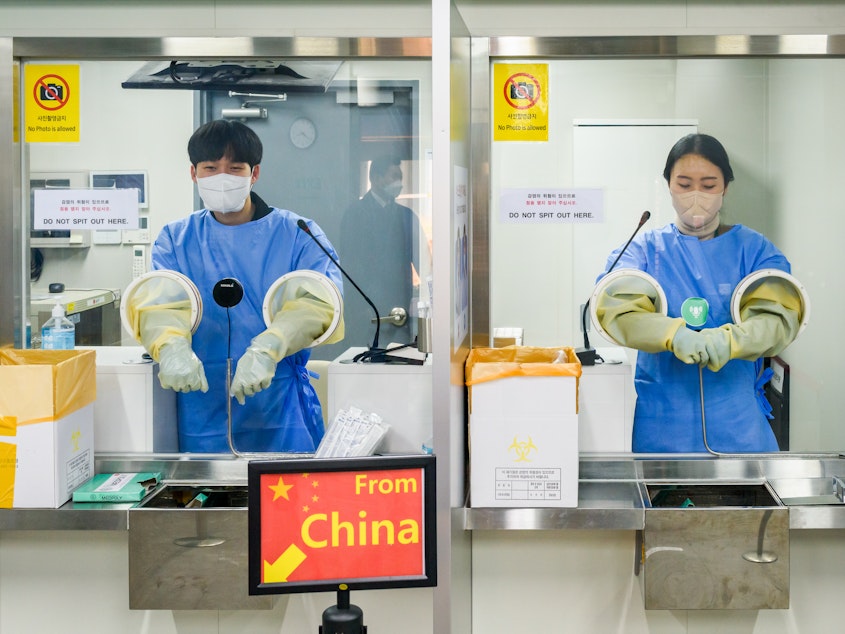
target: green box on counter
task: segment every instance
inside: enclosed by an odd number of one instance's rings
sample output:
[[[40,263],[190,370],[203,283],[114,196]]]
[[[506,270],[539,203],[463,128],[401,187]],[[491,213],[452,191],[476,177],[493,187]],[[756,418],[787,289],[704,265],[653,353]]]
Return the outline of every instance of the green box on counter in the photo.
[[[96,375],[95,354],[94,350],[28,350],[0,349],[0,508],[57,508],[69,500],[73,491],[92,476],[94,470],[93,405],[96,398]]]
[[[106,473],[98,474],[73,492],[73,502],[128,502],[139,501],[154,489],[161,480],[161,474],[157,472],[144,472],[140,473]]]

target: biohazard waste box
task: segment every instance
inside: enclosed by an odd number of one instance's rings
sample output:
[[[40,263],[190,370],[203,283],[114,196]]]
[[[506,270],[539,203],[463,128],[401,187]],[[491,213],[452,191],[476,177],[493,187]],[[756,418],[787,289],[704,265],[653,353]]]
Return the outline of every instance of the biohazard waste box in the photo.
[[[96,396],[96,379],[95,350],[26,350],[0,349],[0,508],[57,508],[70,499],[73,491],[94,475],[93,422],[93,406]]]
[[[581,365],[572,347],[546,348],[522,346],[510,346],[501,348],[478,348],[470,351],[466,364],[466,382],[468,386],[471,507],[576,507],[578,502],[578,477],[579,461],[577,399]]]

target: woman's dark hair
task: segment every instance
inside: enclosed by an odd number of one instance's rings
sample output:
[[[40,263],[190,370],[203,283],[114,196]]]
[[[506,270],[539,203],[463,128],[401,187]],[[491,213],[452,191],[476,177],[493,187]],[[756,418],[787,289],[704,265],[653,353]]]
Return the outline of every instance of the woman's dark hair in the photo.
[[[219,160],[225,156],[235,162],[246,163],[252,167],[261,163],[263,152],[263,146],[259,138],[251,128],[239,122],[219,119],[204,124],[195,131],[189,140],[187,149],[191,163],[196,166],[199,162]]]
[[[675,143],[668,155],[663,175],[668,184],[672,169],[677,161],[684,156],[692,154],[701,156],[717,166],[721,170],[726,185],[734,180],[734,176],[726,150],[717,139],[709,135],[696,133],[685,136]]]

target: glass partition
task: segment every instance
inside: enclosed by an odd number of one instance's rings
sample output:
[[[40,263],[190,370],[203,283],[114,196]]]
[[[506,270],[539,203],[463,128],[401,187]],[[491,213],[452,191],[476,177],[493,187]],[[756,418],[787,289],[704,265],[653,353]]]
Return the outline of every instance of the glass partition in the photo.
[[[51,69],[71,67],[78,71],[79,139],[72,142],[51,142],[33,138],[22,144],[23,216],[38,221],[44,214],[35,208],[36,190],[92,190],[137,187],[140,193],[137,225],[91,230],[33,228],[30,234],[31,276],[29,319],[35,338],[53,303],[63,303],[87,335],[77,345],[137,345],[129,334],[114,326],[121,294],[133,279],[147,271],[156,238],[163,226],[204,206],[191,177],[187,141],[197,126],[214,119],[238,120],[253,129],[263,141],[263,158],[253,191],[269,205],[290,210],[317,223],[336,252],[342,266],[374,303],[381,318],[398,307],[407,318],[381,320],[381,344],[414,342],[418,302],[427,300],[430,275],[430,202],[431,86],[430,41],[426,39],[371,41],[364,54],[354,41],[332,40],[334,51],[350,53],[325,56],[327,44],[252,41],[252,55],[228,53],[227,59],[213,59],[214,43],[198,58],[196,45],[167,45],[164,40],[136,45],[156,54],[129,58],[118,41],[79,39],[71,48],[60,41],[15,41],[15,53],[25,78],[29,69],[49,77]],[[370,346],[375,328],[373,309],[344,278],[346,335],[342,342],[314,348],[312,358],[333,359],[349,348]],[[394,213],[383,221],[373,206],[384,204]],[[73,310],[89,302],[96,311]],[[315,57],[306,55],[309,46],[319,51]],[[115,310],[101,308],[101,303],[115,304]],[[256,268],[262,267],[261,255],[256,253]]]
[[[490,141],[490,282],[490,332],[497,327],[523,327],[525,345],[583,345],[581,311],[611,251],[625,244],[646,209],[652,214],[644,230],[672,222],[674,215],[662,170],[673,141],[694,130],[716,136],[727,148],[735,175],[724,201],[723,221],[748,226],[769,237],[791,261],[793,274],[806,288],[812,303],[812,316],[806,330],[777,360],[787,368],[789,383],[789,450],[797,452],[838,451],[845,445],[845,430],[837,421],[845,398],[833,379],[836,375],[834,318],[842,312],[842,282],[836,272],[837,241],[845,226],[838,193],[845,160],[840,150],[845,130],[840,114],[845,106],[845,61],[837,38],[797,38],[792,44],[773,38],[567,38],[555,39],[503,38],[490,40],[489,77],[494,77],[496,64],[547,64],[548,141]],[[509,193],[523,189],[548,190],[598,189],[603,193],[602,215],[589,221],[566,220],[530,221],[509,219],[503,202]],[[491,84],[490,119],[496,125],[495,93],[500,87]],[[593,346],[614,346],[596,332],[588,333]]]
[[[250,340],[265,328],[261,302],[284,268],[333,269],[323,259],[335,258],[358,286],[334,271],[332,281],[344,287],[345,337],[312,348],[310,357],[322,366],[353,349],[367,350],[380,329],[379,344],[415,342],[418,304],[430,294],[432,93],[431,38],[16,38],[11,45],[17,89],[9,101],[15,103],[20,135],[14,145],[16,159],[1,167],[3,178],[21,185],[14,191],[21,247],[31,262],[28,284],[23,283],[20,306],[13,311],[18,345],[39,345],[39,329],[59,303],[76,326],[76,346],[109,346],[99,358],[140,358],[139,342],[121,327],[120,310],[131,282],[149,272],[158,237],[166,225],[184,219],[207,204],[198,194],[187,149],[189,138],[198,127],[213,120],[237,121],[255,132],[263,147],[250,196],[257,211],[280,207],[313,223],[290,223],[269,250],[253,250],[248,240],[229,249],[244,263],[238,281],[230,271],[214,271],[224,259],[216,242],[175,257],[195,260],[190,275],[204,305],[196,311],[215,333],[204,338],[239,360]],[[326,318],[335,325],[322,299],[305,294],[288,303],[316,334]],[[233,280],[247,288],[240,306],[216,304],[218,288],[234,288]],[[316,236],[326,252],[311,244],[304,264],[292,263],[293,242],[309,243]],[[212,361],[206,364],[209,387],[225,389],[230,376],[211,376]],[[157,322],[152,334],[180,328],[182,320]],[[232,311],[252,307],[250,331]],[[317,378],[300,369],[292,373],[298,382]],[[193,373],[191,387],[202,388],[207,377]],[[50,134],[72,128],[78,137]],[[271,394],[267,391],[249,401],[250,405]],[[24,277],[24,267],[15,263],[15,272]],[[320,423],[311,408],[308,421]],[[74,222],[87,216],[87,227]],[[150,351],[162,343],[152,339]]]

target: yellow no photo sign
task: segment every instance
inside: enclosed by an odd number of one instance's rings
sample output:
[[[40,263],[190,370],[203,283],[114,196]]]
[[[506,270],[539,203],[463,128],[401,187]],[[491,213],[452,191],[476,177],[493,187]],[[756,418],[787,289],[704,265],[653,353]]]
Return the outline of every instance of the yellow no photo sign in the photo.
[[[30,143],[39,142],[78,142],[80,129],[79,65],[26,65],[24,75],[25,141]]]
[[[548,64],[494,64],[493,104],[494,112],[494,141],[548,141]]]

